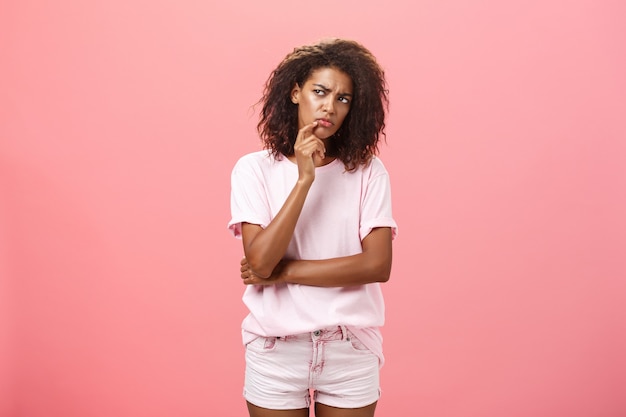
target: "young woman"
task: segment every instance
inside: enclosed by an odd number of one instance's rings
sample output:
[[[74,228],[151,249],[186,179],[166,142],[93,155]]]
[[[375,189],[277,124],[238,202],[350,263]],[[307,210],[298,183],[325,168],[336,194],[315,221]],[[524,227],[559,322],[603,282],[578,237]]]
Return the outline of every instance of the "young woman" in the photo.
[[[243,156],[232,170],[231,219],[229,227],[236,237],[242,238],[244,253],[240,268],[243,283],[247,285],[243,298],[249,312],[242,325],[246,356],[244,395],[251,417],[308,417],[312,393],[317,417],[372,417],[380,395],[379,370],[383,363],[381,328],[384,321],[384,304],[380,284],[389,280],[392,260],[392,241],[398,229],[392,215],[389,176],[377,154],[380,135],[384,135],[384,122],[388,101],[384,72],[370,52],[356,41],[334,39],[294,49],[274,70],[266,83],[258,128],[265,150]]]

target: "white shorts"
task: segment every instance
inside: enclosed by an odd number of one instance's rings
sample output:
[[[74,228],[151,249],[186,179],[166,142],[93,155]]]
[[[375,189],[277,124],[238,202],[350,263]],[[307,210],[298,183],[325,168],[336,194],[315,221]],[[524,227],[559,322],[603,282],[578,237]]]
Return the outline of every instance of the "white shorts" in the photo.
[[[283,337],[259,337],[246,345],[246,365],[244,391],[244,398],[249,402],[259,407],[277,410],[300,409],[309,407],[311,402],[310,390],[313,390],[313,401],[339,408],[361,408],[376,402],[380,396],[379,371],[379,358],[367,348],[342,325],[331,328],[303,334]]]

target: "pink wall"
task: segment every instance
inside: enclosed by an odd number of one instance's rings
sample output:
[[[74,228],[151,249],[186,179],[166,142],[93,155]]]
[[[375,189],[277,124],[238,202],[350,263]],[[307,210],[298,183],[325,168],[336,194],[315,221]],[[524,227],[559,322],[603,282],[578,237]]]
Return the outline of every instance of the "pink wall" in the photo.
[[[239,243],[227,234],[230,169],[239,155],[258,149],[253,105],[270,70],[292,47],[328,36],[351,37],[370,47],[388,71],[392,102],[383,159],[392,175],[395,214],[399,224],[392,279],[385,287],[388,306],[383,394],[377,416],[479,417],[626,416],[626,168],[626,35],[623,24],[626,8],[620,1],[485,1],[355,2],[154,2],[135,0],[96,2],[23,0],[3,3],[0,13],[0,411],[2,417],[98,417],[245,416],[241,392],[243,360],[238,328],[244,312],[238,275]]]

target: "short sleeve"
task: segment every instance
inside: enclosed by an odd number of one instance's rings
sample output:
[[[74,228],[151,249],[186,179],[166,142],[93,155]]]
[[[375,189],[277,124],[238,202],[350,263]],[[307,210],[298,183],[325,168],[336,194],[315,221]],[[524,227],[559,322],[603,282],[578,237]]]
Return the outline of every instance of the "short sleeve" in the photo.
[[[257,161],[250,155],[241,158],[235,165],[231,174],[231,194],[230,198],[231,214],[231,219],[228,224],[228,228],[236,238],[241,238],[241,224],[245,222],[259,225],[264,228],[270,223],[271,217],[262,170]]]
[[[360,238],[362,241],[374,228],[381,227],[390,227],[392,231],[392,238],[395,238],[398,232],[398,228],[392,214],[391,187],[388,173],[378,158],[372,161],[372,168],[363,193],[361,207]]]

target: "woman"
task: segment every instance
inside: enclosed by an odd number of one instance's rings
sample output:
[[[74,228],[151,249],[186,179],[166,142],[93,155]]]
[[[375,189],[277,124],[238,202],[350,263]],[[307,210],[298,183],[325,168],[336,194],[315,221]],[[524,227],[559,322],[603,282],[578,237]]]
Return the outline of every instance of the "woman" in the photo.
[[[380,135],[384,133],[384,122],[388,101],[384,72],[370,52],[356,41],[334,39],[294,49],[274,70],[266,83],[258,128],[265,150],[242,156],[232,171],[231,218],[229,227],[236,237],[241,237],[245,256],[241,262],[241,277],[247,286],[243,299],[250,312],[242,323],[243,339],[246,349],[245,397],[251,417],[308,417],[312,392],[316,417],[372,417],[380,394],[379,369],[383,363],[381,328],[384,321],[384,305],[380,284],[389,280],[392,260],[392,243],[397,227],[392,215],[389,177],[377,154]]]

